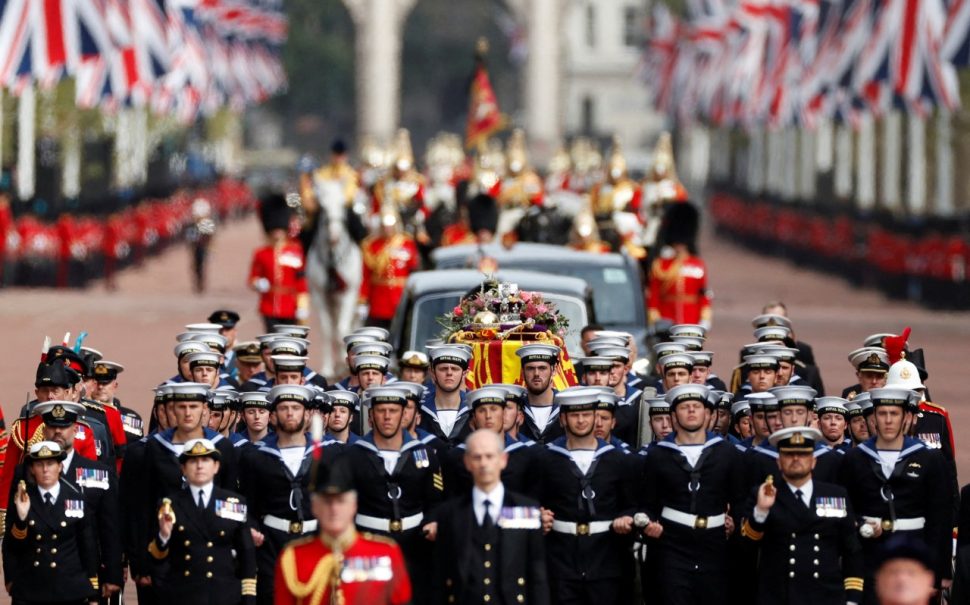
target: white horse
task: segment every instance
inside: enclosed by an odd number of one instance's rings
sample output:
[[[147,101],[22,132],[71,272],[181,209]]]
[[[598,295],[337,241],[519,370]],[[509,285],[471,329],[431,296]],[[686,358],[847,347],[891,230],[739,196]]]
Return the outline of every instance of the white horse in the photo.
[[[322,357],[321,375],[331,378],[336,374],[337,364],[342,362],[345,356],[342,338],[355,328],[356,312],[363,271],[361,249],[349,234],[346,224],[346,203],[343,184],[336,180],[326,180],[314,178],[314,190],[319,201],[321,214],[314,241],[308,252],[306,273],[312,302],[319,315],[321,329]],[[343,283],[343,288],[331,281],[335,274]]]

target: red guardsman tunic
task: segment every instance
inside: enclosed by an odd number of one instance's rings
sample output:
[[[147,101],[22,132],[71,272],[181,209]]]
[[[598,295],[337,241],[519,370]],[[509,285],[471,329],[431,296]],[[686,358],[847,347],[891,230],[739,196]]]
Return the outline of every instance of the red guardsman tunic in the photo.
[[[278,247],[265,246],[255,251],[251,264],[249,283],[253,284],[257,279],[264,278],[270,282],[270,289],[260,294],[260,312],[263,316],[288,319],[296,318],[298,307],[302,305],[301,298],[305,300],[308,295],[308,288],[305,276],[304,256],[302,247],[297,241],[287,241]]]
[[[346,545],[340,555],[335,555],[331,544],[317,535],[292,542],[283,550],[277,562],[274,586],[274,605],[328,605],[332,603],[347,605],[397,605],[411,602],[411,585],[400,549],[394,541],[365,533],[361,534],[351,531],[343,541]],[[335,600],[332,593],[334,588],[339,592]]]
[[[682,256],[662,257],[655,260],[651,268],[649,282],[649,320],[652,324],[661,319],[667,319],[676,324],[696,324],[703,320],[710,321],[711,311],[706,282],[707,274],[705,263],[698,257],[687,254]]]

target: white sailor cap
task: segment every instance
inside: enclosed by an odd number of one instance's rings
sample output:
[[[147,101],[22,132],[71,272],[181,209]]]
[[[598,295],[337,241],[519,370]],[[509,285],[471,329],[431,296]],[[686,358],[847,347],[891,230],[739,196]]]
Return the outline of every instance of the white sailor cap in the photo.
[[[306,367],[308,358],[303,356],[284,354],[273,354],[271,357],[275,371],[280,372],[302,372]]]
[[[427,389],[424,385],[418,383],[405,381],[396,381],[390,384],[386,385],[389,388],[395,388],[405,393],[406,397],[420,404],[426,393]]]
[[[205,343],[194,341],[186,341],[178,343],[174,349],[174,354],[178,359],[187,354],[199,352],[207,352],[211,350]]]
[[[170,399],[176,402],[181,401],[188,401],[207,402],[210,394],[210,386],[202,383],[188,382],[181,382],[179,383],[171,383],[167,385],[171,390]]]
[[[251,391],[240,394],[240,401],[242,409],[249,408],[256,408],[269,409],[269,404],[266,392],[258,391]]]
[[[685,384],[675,386],[665,394],[665,398],[671,409],[673,411],[679,403],[687,401],[697,401],[703,403],[705,407],[712,408],[714,407],[709,397],[710,388],[705,385],[695,384]]]
[[[875,388],[868,391],[873,407],[886,406],[896,406],[905,407],[909,406],[910,400],[913,392],[909,389],[894,387],[884,387],[882,388]]]
[[[189,354],[187,358],[190,368],[203,367],[212,367],[219,368],[221,365],[221,357],[218,353],[211,351],[207,351],[203,352],[196,352]]]
[[[608,358],[612,360],[617,360],[625,362],[629,361],[630,355],[630,351],[625,347],[621,347],[609,345],[601,345],[597,346],[590,346],[589,349],[594,356]]]
[[[308,326],[293,324],[277,324],[273,327],[274,332],[298,338],[305,339],[308,337],[311,328]]]
[[[379,355],[385,357],[389,357],[393,351],[393,346],[387,342],[374,340],[356,343],[352,346],[349,351],[351,355]]]
[[[442,363],[447,363],[457,365],[463,369],[467,369],[472,356],[471,352],[467,347],[452,345],[442,345],[431,348],[429,352],[430,362],[432,366],[436,366]]]
[[[848,406],[850,402],[840,397],[830,396],[816,397],[815,404],[816,411],[820,416],[827,413],[837,413],[845,416],[849,416]]]
[[[687,351],[686,347],[683,343],[671,342],[663,342],[655,344],[653,348],[658,362],[667,355],[677,353],[683,353]]]
[[[794,426],[780,429],[771,434],[768,440],[771,445],[777,449],[779,453],[794,452],[809,453],[813,452],[815,443],[823,441],[823,436],[819,430],[811,427],[800,427]]]
[[[386,372],[389,365],[389,359],[385,357],[377,355],[364,355],[360,356],[354,357],[351,363],[352,369],[356,374],[363,370],[370,369]]]
[[[868,346],[854,350],[848,355],[848,359],[853,366],[859,371],[865,371],[883,373],[888,372],[890,364],[886,350],[880,347],[874,347]]]
[[[276,385],[269,390],[267,397],[271,411],[280,403],[285,402],[293,402],[302,404],[305,407],[309,407],[311,402],[314,398],[314,394],[311,389],[303,385]]]
[[[267,345],[273,355],[283,355],[306,356],[309,342],[310,341],[300,338],[285,336],[281,336],[267,342]]]
[[[599,398],[599,393],[591,387],[577,386],[575,387],[570,387],[555,393],[554,398],[555,403],[560,406],[561,412],[580,411],[588,411],[596,409]]]
[[[555,365],[558,361],[561,350],[558,346],[546,344],[527,344],[516,350],[516,354],[520,359],[523,366],[528,363],[533,362],[546,362]]]
[[[703,338],[683,336],[675,336],[671,337],[671,341],[683,345],[687,351],[691,352],[695,351],[699,351],[703,349],[705,342]]]
[[[358,395],[352,391],[342,390],[329,391],[332,406],[339,406],[348,408],[354,412],[358,409],[360,399]]]
[[[776,314],[763,314],[755,317],[752,321],[752,327],[756,329],[761,327],[770,326],[781,326],[791,330],[792,326],[792,322],[787,317]]]
[[[205,332],[218,334],[223,327],[222,325],[213,323],[205,322],[207,323],[194,323],[185,325],[185,329],[191,332],[205,333]]]
[[[670,413],[670,405],[664,397],[644,397],[640,405],[646,404],[648,407],[648,415],[650,416],[668,414]]]
[[[667,331],[668,335],[672,337],[685,337],[705,339],[707,334],[707,330],[705,327],[698,324],[678,324],[670,327]]]
[[[774,395],[769,392],[761,392],[759,393],[750,393],[746,394],[745,399],[749,404],[752,411],[772,411],[778,409],[778,402]]]
[[[394,388],[389,386],[382,386],[372,387],[364,391],[362,399],[364,405],[371,408],[380,404],[396,404],[403,407],[407,405],[408,394],[403,390]]]
[[[506,401],[506,390],[491,386],[487,386],[481,388],[469,391],[466,395],[466,402],[473,410],[484,405],[496,405],[504,408]]]
[[[771,341],[783,341],[788,338],[790,338],[791,332],[790,328],[784,326],[774,325],[769,325],[754,329],[754,335],[755,339],[760,342]]]
[[[668,369],[679,368],[685,368],[689,371],[693,369],[694,363],[693,356],[689,353],[672,353],[665,356],[658,360],[658,362],[665,373]]]

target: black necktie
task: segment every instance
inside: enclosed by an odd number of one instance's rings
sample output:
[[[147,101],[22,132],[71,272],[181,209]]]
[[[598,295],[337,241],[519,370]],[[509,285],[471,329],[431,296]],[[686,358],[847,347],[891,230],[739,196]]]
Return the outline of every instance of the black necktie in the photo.
[[[204,495],[203,497],[204,492],[201,488],[198,493],[198,507],[200,510],[204,510],[206,506],[204,500]]]
[[[803,505],[802,506],[807,508],[807,504],[805,502],[804,498],[804,494],[800,489],[796,489],[794,493],[795,496],[799,504]]]
[[[484,509],[484,513],[482,523],[482,527],[485,529],[491,529],[493,525],[493,521],[491,516],[489,510],[491,503],[488,499],[483,502]]]
[[[44,495],[44,501],[48,508],[53,508],[54,502],[52,494],[50,492],[46,492]]]

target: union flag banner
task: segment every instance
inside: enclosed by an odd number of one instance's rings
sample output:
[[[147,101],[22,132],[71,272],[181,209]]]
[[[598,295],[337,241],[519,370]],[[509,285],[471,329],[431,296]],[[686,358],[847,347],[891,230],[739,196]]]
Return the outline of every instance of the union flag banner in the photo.
[[[478,51],[476,55],[475,68],[469,91],[469,107],[466,131],[466,148],[470,150],[481,147],[488,138],[505,127],[506,119],[499,109],[496,96],[490,80],[484,59],[484,47],[480,41]]]
[[[522,384],[521,362],[516,352],[520,347],[535,341],[509,340],[465,341],[472,349],[472,359],[466,381],[468,389],[474,389],[498,383]],[[575,369],[565,348],[562,347],[559,360],[553,378],[553,387],[558,390],[578,385]],[[561,341],[554,344],[562,345]]]

